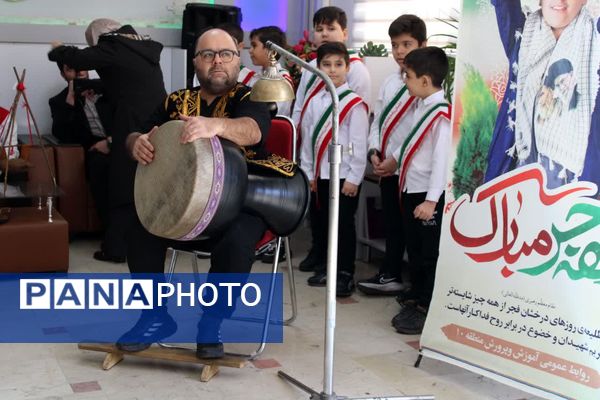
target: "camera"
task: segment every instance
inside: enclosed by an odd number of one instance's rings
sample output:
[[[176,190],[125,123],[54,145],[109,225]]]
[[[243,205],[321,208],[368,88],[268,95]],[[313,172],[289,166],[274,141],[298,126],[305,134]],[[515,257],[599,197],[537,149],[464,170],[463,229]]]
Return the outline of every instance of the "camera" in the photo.
[[[80,94],[84,91],[89,89],[93,90],[97,94],[102,94],[104,90],[103,85],[100,79],[73,79],[73,86],[75,93]]]

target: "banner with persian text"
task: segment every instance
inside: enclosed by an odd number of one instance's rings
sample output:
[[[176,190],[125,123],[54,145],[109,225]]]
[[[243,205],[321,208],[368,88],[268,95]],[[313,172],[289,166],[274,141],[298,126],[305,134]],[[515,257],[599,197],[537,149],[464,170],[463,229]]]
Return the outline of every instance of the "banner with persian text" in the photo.
[[[600,314],[597,306],[600,294],[600,203],[597,190],[600,185],[600,100],[598,93],[600,78],[600,1],[580,0],[464,0],[460,22],[453,122],[454,149],[451,163],[434,293],[421,343],[423,354],[454,363],[549,399],[596,400],[600,398]]]

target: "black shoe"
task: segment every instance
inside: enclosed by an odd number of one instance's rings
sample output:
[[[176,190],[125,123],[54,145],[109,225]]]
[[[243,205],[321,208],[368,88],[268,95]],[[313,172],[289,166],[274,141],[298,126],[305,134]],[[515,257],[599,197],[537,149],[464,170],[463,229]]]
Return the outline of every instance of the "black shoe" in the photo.
[[[327,273],[325,272],[316,272],[314,275],[308,278],[307,282],[309,286],[315,286],[319,287],[326,286],[327,280]]]
[[[314,247],[312,247],[307,256],[300,262],[299,266],[299,270],[304,272],[308,272],[315,271],[319,266],[324,264],[324,258],[318,254]]]
[[[416,312],[416,305],[414,304],[406,304],[401,306],[399,313],[393,317],[391,321],[391,325],[395,327],[396,322],[403,319]]]
[[[347,297],[351,296],[355,288],[353,277],[350,273],[346,272],[339,272],[336,285],[336,297]]]
[[[413,335],[422,333],[426,319],[427,312],[422,308],[418,306],[413,307],[412,312],[407,312],[401,317],[402,312],[393,319],[392,323],[397,332],[401,334]]]
[[[126,261],[126,257],[122,257],[114,256],[107,254],[102,250],[98,250],[100,251],[96,251],[93,255],[93,258],[100,261],[116,263],[123,263]]]
[[[136,352],[144,350],[150,347],[152,343],[157,342],[174,334],[177,329],[177,324],[167,312],[153,312],[144,313],[143,311],[142,315],[133,328],[124,334],[117,340],[116,347],[123,351]]]
[[[222,343],[197,343],[196,357],[200,359],[216,359],[225,357],[224,347]]]
[[[272,264],[274,261],[275,257],[276,245],[274,245],[269,247],[265,253],[263,253],[261,258],[262,262],[268,264]],[[285,261],[286,260],[286,256],[285,245],[282,243],[279,254],[279,262]]]
[[[197,325],[198,331],[196,339],[197,343],[196,357],[203,359],[212,359],[221,358],[225,355],[221,337],[220,329],[223,319],[204,313]]]
[[[410,285],[406,285],[405,289],[402,290],[395,298],[396,302],[402,306],[405,305],[416,305],[418,299],[418,295],[413,291],[411,286]]]
[[[369,295],[399,295],[406,286],[397,279],[397,278],[384,273],[379,273],[368,279],[359,281],[357,284],[358,289],[362,292]]]

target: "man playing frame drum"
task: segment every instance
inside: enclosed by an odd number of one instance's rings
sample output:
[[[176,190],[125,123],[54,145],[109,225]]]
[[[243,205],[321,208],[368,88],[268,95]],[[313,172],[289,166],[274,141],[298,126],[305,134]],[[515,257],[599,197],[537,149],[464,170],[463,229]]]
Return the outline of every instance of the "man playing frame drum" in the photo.
[[[260,154],[270,125],[270,116],[267,103],[256,103],[249,100],[250,88],[237,83],[240,59],[235,41],[226,31],[211,28],[197,39],[194,66],[202,89],[180,90],[170,94],[144,126],[146,133],[132,132],[127,139],[127,147],[133,158],[144,166],[153,163],[155,151],[150,139],[160,125],[170,120],[183,120],[183,129],[179,140],[182,144],[194,142],[199,139],[208,139],[216,136]],[[196,249],[211,251],[211,264],[210,273],[249,273],[254,259],[254,247],[266,230],[266,225],[261,218],[242,211],[234,217],[232,222],[208,240],[186,243]],[[131,273],[163,273],[167,247],[173,246],[173,241],[153,235],[137,219],[131,231],[127,259]],[[118,340],[117,346],[123,350],[139,351],[149,347],[151,343],[140,343],[136,338],[145,337],[145,341],[155,342],[174,334],[176,325],[164,308],[144,311],[135,326]],[[202,335],[213,338],[220,327],[222,318],[228,316],[220,312],[218,317],[205,311],[199,323],[197,357],[202,358],[216,358],[224,356],[223,343],[204,343]],[[181,165],[184,170],[188,165],[181,159]]]

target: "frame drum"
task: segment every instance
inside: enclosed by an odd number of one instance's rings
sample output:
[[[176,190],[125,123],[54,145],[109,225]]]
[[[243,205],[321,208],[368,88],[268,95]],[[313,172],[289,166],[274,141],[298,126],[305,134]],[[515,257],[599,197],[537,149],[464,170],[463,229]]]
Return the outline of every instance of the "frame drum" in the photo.
[[[134,197],[137,212],[142,224],[150,233],[162,237],[179,240],[193,240],[202,233],[208,234],[221,228],[236,216],[244,199],[247,183],[247,171],[245,161],[239,148],[229,142],[222,142],[217,138],[195,140],[191,143],[182,144],[179,139],[185,122],[174,120],[162,125],[150,140],[155,149],[153,161],[147,165],[138,164],[135,179]]]

